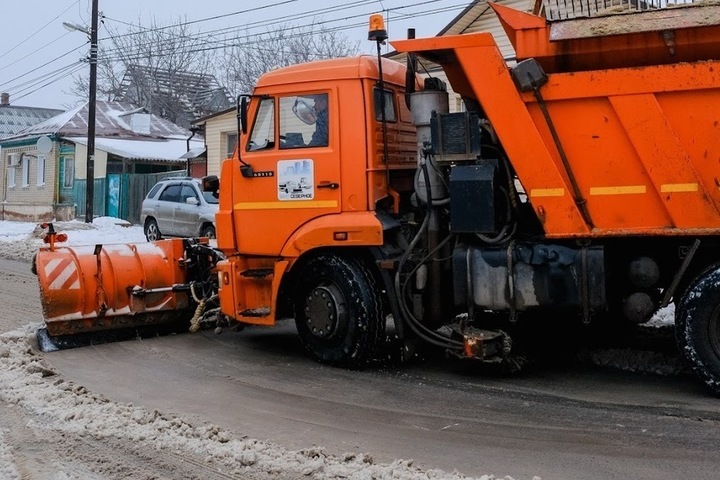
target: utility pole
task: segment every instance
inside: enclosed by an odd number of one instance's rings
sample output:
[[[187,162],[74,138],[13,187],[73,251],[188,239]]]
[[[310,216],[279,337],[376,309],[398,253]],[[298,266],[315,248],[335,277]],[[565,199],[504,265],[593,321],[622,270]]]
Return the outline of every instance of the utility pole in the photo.
[[[88,116],[88,133],[86,167],[86,206],[85,223],[92,223],[93,219],[94,172],[96,107],[97,81],[98,34],[98,19],[99,13],[98,0],[92,0],[92,16],[90,36],[90,56],[89,60],[90,66],[89,89]]]

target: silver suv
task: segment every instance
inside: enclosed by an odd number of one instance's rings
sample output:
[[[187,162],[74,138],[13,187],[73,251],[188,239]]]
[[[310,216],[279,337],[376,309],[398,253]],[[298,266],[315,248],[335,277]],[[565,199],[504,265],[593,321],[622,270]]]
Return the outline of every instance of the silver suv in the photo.
[[[150,191],[142,203],[141,220],[147,240],[152,241],[158,240],[165,236],[195,237],[200,236],[215,238],[215,214],[218,209],[218,199],[210,192],[202,192],[200,180],[188,177],[170,178],[159,181]]]

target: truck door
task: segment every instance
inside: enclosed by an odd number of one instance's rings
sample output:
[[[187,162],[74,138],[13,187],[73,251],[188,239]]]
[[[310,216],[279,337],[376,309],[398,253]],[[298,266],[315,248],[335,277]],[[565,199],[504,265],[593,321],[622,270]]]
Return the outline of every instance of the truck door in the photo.
[[[337,104],[331,92],[313,92],[304,94],[291,94],[262,98],[258,107],[249,138],[240,157],[253,168],[253,178],[240,177],[234,196],[239,200],[234,206],[238,231],[238,247],[244,252],[269,255],[277,255],[293,232],[309,221],[320,216],[341,212],[339,136]]]

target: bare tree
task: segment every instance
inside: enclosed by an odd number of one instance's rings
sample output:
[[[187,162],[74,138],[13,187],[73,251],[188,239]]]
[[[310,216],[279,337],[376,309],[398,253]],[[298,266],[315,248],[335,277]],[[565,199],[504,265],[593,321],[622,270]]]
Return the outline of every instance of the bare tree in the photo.
[[[250,91],[261,74],[277,68],[309,61],[355,55],[359,49],[359,42],[352,42],[343,34],[335,30],[322,27],[322,23],[315,20],[308,26],[298,26],[288,25],[260,34],[252,34],[247,31],[243,34],[226,39],[226,43],[233,46],[223,49],[220,61],[223,73],[222,81],[234,92],[239,93]]]
[[[131,25],[127,32],[122,33],[108,26],[109,37],[99,41],[98,70],[98,99],[127,101],[147,108],[151,111],[170,120],[185,124],[190,120],[184,110],[188,102],[198,95],[198,90],[211,85],[210,89],[217,90],[221,87],[208,80],[212,75],[216,61],[217,48],[208,43],[208,37],[192,30],[184,19],[180,18],[166,25],[153,19],[148,27],[144,27],[139,19],[137,25]],[[83,98],[88,98],[88,76],[75,77],[72,92]]]

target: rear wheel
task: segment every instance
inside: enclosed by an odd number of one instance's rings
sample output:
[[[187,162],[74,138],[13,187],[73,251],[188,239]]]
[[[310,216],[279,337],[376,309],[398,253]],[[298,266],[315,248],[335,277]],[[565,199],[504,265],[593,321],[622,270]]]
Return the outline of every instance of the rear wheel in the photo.
[[[156,221],[151,218],[146,221],[145,226],[145,235],[147,240],[152,242],[153,241],[160,240],[162,237]]]
[[[212,225],[207,225],[202,228],[201,235],[201,237],[207,237],[211,239],[212,239],[216,238],[216,234],[215,227]]]
[[[377,358],[384,338],[385,324],[382,298],[373,276],[361,261],[353,258],[346,258],[327,252],[308,261],[303,268],[295,302],[295,312],[297,329],[305,348],[318,360],[324,363],[351,368],[361,368]]]
[[[686,359],[695,372],[716,395],[720,395],[720,263],[702,273],[688,288],[677,306],[675,322],[678,346]]]

